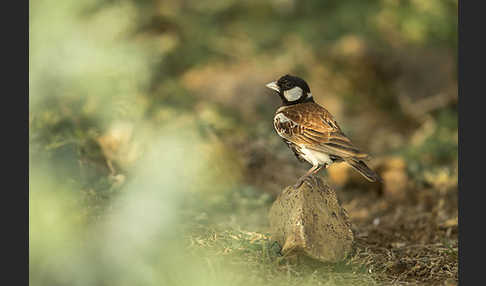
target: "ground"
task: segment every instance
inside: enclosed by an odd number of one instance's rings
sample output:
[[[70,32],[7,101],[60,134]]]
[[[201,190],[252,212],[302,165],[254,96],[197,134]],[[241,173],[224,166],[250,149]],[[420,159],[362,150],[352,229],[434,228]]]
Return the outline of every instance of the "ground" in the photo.
[[[456,193],[447,193],[439,197],[425,192],[412,194],[404,199],[395,201],[385,198],[379,194],[356,190],[337,193],[343,205],[348,212],[352,223],[355,240],[353,253],[340,264],[325,264],[313,261],[283,257],[278,253],[279,248],[271,240],[268,231],[267,211],[272,198],[267,198],[261,206],[237,202],[237,212],[228,218],[223,212],[220,218],[212,218],[220,222],[216,228],[201,225],[202,234],[194,234],[191,238],[191,246],[210,249],[216,254],[232,257],[234,263],[240,264],[254,272],[263,281],[276,280],[285,285],[292,285],[304,283],[323,285],[407,285],[456,285],[458,280],[458,234],[457,217],[449,215],[456,213],[457,202]],[[238,198],[237,200],[254,200],[260,196],[252,193],[249,198]]]
[[[458,280],[457,180],[458,176],[457,15],[458,1],[301,1],[285,0],[263,1],[181,1],[177,0],[125,1],[44,1],[31,1],[29,97],[29,276],[32,285],[278,285],[455,285]],[[353,254],[339,264],[323,264],[301,258],[283,257],[269,236],[268,211],[278,194],[311,167],[298,161],[272,128],[273,115],[282,102],[264,85],[288,73],[302,77],[309,84],[315,101],[328,109],[353,143],[372,157],[369,164],[384,180],[383,185],[370,183],[340,163],[318,173],[335,189],[351,220],[355,238]]]

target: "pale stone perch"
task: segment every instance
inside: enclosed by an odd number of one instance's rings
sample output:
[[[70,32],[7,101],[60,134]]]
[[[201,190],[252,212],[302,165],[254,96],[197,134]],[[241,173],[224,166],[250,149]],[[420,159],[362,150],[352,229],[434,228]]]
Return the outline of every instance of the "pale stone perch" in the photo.
[[[272,239],[282,247],[281,251],[282,255],[297,254],[303,254],[323,262],[337,262],[343,260],[352,249],[353,235],[349,218],[345,209],[340,206],[335,191],[322,181],[320,177],[314,175],[309,178],[297,189],[289,186],[277,197],[271,208],[269,215]]]

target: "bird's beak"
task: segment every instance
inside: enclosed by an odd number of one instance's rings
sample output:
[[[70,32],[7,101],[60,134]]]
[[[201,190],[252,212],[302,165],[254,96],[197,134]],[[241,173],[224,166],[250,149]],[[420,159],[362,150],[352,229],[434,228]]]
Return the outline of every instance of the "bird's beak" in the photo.
[[[276,83],[277,82],[271,82],[267,84],[266,87],[267,87],[278,92],[280,92],[280,89]]]

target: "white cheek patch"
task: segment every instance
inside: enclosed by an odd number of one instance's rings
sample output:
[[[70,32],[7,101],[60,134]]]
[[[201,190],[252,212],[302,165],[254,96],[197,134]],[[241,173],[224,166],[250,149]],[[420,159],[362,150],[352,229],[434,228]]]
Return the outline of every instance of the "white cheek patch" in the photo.
[[[297,86],[289,90],[287,90],[283,92],[284,97],[289,101],[293,101],[297,100],[302,96],[303,92],[303,90],[299,87]]]

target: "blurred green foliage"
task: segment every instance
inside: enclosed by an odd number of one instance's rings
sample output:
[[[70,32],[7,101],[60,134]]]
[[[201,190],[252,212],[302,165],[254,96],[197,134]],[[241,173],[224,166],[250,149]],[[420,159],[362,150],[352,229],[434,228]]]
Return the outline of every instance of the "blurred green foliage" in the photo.
[[[423,187],[424,172],[446,169],[457,174],[457,0],[306,1],[284,0],[257,1],[214,0],[208,1],[116,0],[60,1],[30,1],[29,74],[30,280],[31,285],[161,285],[222,285],[233,284],[284,285],[305,284],[375,285],[375,280],[359,265],[337,265],[293,267],[274,250],[266,233],[266,213],[275,192],[294,179],[279,175],[288,165],[293,175],[303,170],[272,130],[271,119],[279,101],[264,91],[264,84],[286,73],[297,73],[309,82],[316,100],[327,107],[356,142],[375,156],[398,155],[406,160],[413,187]]]

